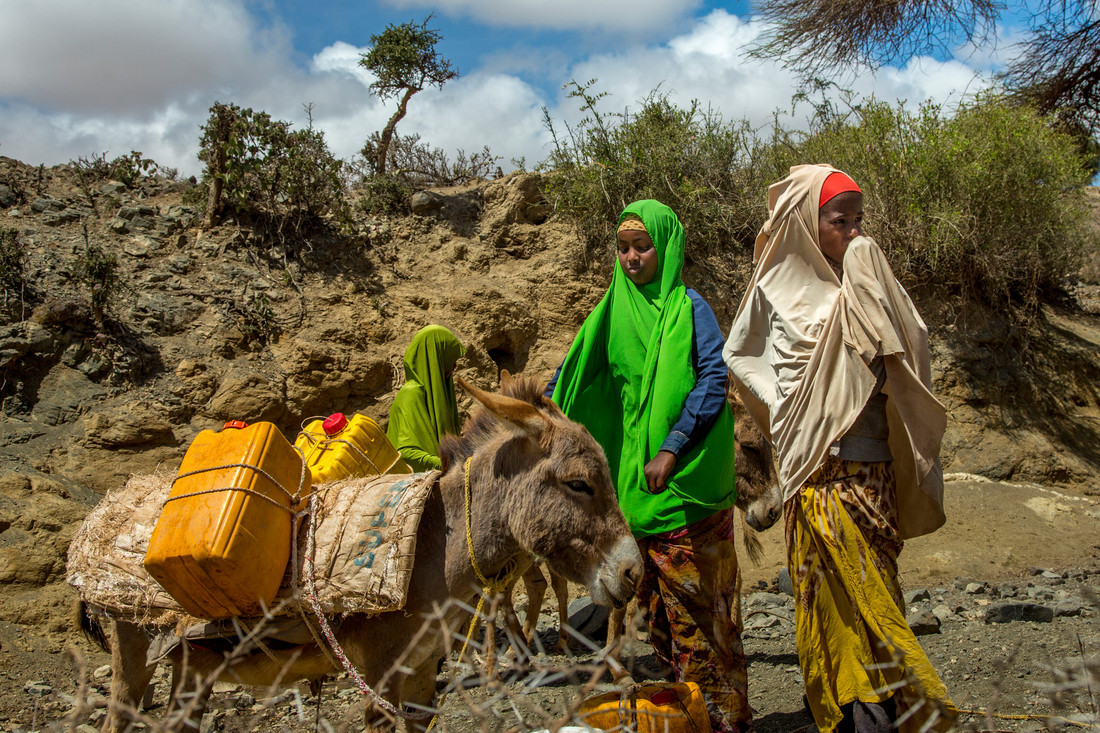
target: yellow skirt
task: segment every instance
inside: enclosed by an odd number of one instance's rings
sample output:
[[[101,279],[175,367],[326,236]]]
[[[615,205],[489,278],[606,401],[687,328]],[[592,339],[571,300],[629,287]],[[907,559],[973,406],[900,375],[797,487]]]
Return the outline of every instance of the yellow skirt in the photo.
[[[957,712],[944,686],[906,622],[897,571],[897,556],[903,546],[897,536],[893,470],[890,463],[860,463],[829,458],[785,505],[788,565],[795,591],[797,648],[808,701],[818,727],[823,732],[833,731],[842,719],[841,706],[856,701],[875,703],[895,697],[900,731],[949,730]]]

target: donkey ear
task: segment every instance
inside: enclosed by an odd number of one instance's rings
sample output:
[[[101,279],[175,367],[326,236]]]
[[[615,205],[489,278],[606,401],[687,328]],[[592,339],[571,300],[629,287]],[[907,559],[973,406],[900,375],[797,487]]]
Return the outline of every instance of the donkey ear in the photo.
[[[534,436],[539,435],[550,426],[550,420],[531,404],[514,398],[486,392],[471,385],[460,377],[455,377],[455,381],[485,407],[487,411],[497,419],[509,426],[524,433]]]
[[[502,369],[500,375],[500,387],[502,392],[512,381],[512,376],[510,372],[506,369]]]

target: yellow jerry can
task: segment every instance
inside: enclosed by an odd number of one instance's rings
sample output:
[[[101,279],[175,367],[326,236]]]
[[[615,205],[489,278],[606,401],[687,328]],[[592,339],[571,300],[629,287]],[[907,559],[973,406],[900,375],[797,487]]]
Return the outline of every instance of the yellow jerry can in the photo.
[[[391,474],[408,474],[412,472],[375,421],[364,415],[354,413],[349,420],[343,413],[334,413],[324,420],[316,419],[306,425],[295,441],[295,446],[301,450],[312,477],[313,484],[317,485],[347,478]]]
[[[310,472],[304,469],[302,458],[274,424],[262,421],[249,426],[239,421],[229,421],[221,431],[201,431],[188,448],[165,505],[153,529],[144,563],[145,568],[189,614],[206,619],[258,615],[274,601],[290,557],[294,513],[311,488]]]
[[[696,682],[632,685],[622,691],[614,691],[591,697],[581,703],[577,716],[584,724],[604,731],[629,730],[638,733],[711,733],[710,721],[701,690]]]

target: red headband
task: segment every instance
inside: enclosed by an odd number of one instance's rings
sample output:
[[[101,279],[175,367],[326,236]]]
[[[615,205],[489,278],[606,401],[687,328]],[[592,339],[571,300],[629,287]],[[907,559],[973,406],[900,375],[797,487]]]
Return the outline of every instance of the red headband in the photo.
[[[830,174],[826,179],[821,188],[819,200],[819,209],[823,206],[830,200],[841,193],[850,192],[855,192],[862,193],[855,181],[846,174],[842,172],[837,171]]]

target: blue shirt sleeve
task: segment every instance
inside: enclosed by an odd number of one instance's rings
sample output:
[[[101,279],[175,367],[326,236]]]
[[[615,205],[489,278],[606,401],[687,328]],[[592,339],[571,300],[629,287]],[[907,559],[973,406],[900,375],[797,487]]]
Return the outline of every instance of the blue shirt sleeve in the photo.
[[[547,385],[543,394],[548,398],[552,397],[557,382],[560,376],[562,365],[559,365],[553,377]]]
[[[700,294],[690,288],[686,290],[692,302],[694,331],[692,349],[693,366],[696,373],[696,384],[686,398],[681,415],[659,449],[672,452],[679,458],[701,442],[708,432],[723,409],[727,409],[726,396],[727,368],[722,358],[722,350],[725,340],[713,311]]]

